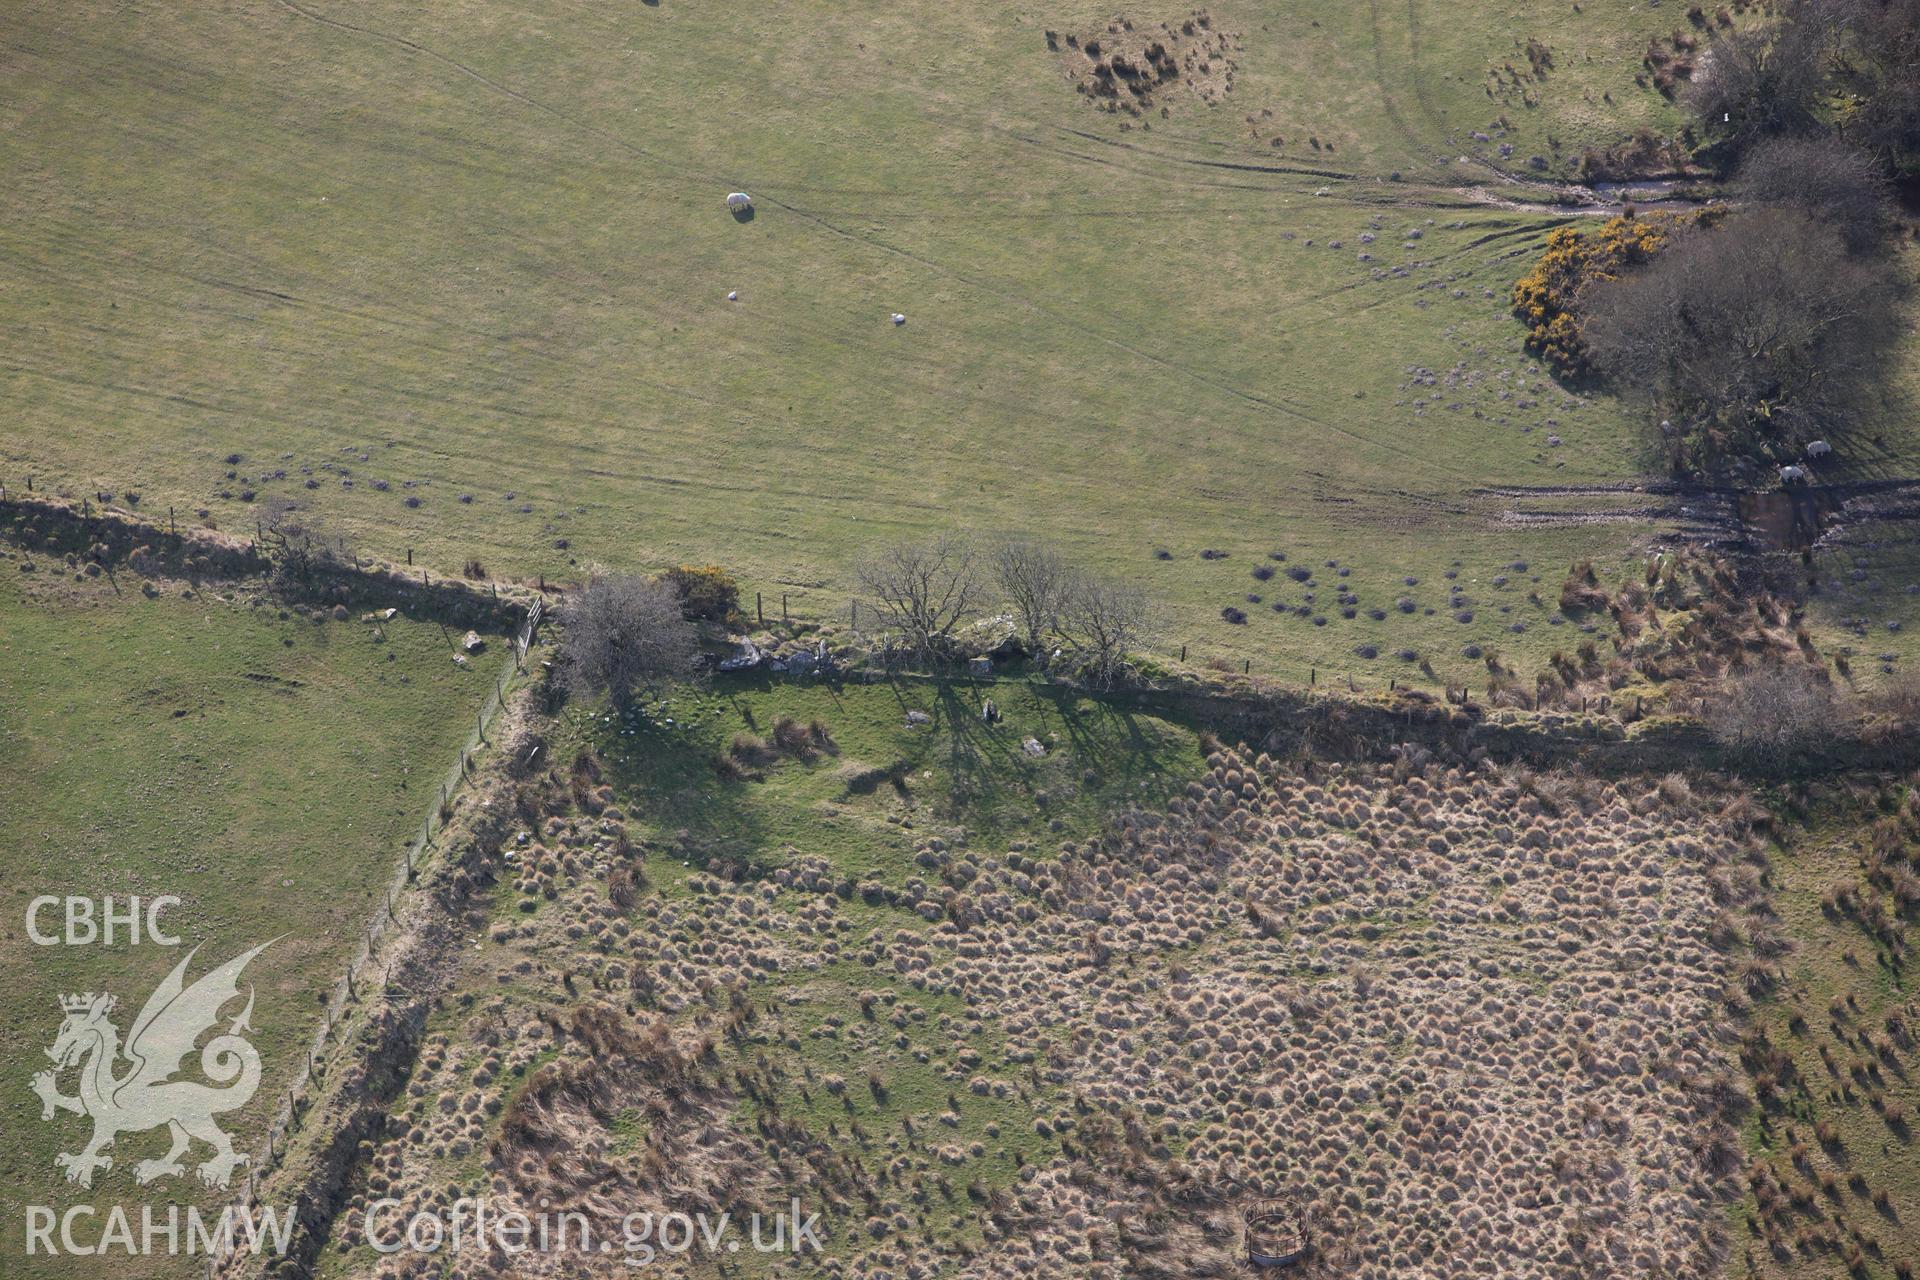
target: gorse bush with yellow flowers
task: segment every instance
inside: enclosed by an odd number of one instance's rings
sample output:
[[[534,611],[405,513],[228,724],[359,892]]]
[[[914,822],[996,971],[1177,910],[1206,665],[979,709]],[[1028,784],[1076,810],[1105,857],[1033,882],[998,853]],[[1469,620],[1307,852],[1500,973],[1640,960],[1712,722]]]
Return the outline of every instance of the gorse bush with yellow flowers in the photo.
[[[1592,283],[1613,280],[1652,259],[1678,229],[1708,217],[1707,211],[1685,214],[1621,215],[1608,219],[1595,230],[1566,226],[1550,232],[1546,251],[1533,268],[1513,285],[1513,312],[1528,326],[1527,349],[1550,363],[1556,373],[1567,378],[1581,378],[1593,372],[1582,334],[1577,302],[1580,292]]]

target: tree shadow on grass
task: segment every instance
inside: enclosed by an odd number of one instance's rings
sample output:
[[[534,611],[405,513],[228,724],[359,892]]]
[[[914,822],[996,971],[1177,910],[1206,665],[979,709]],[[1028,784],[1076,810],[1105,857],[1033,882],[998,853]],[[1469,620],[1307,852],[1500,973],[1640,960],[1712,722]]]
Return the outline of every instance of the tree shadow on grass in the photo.
[[[954,679],[931,687],[938,714],[934,727],[948,733],[945,756],[951,791],[949,809],[986,833],[1029,827],[1042,809],[1051,817],[1071,819],[1072,809],[1058,806],[1078,795],[1079,821],[1100,820],[1114,803],[1159,805],[1195,771],[1195,763],[1180,748],[1178,735],[1167,732],[1119,700],[1043,682],[978,682]],[[1011,702],[1015,695],[1048,704],[1051,713],[1042,712],[1065,737],[1041,756],[1030,756],[1023,746],[1031,728],[1048,737],[1047,729],[1004,720],[989,723],[980,713],[985,698]],[[1142,792],[1138,783],[1157,783]]]
[[[721,857],[751,868],[761,864],[768,841],[763,820],[749,801],[751,782],[724,777],[715,765],[726,747],[710,729],[665,721],[637,710],[622,714],[604,708],[594,714],[588,734],[617,802],[634,818],[653,826],[668,842],[667,854],[704,866]]]
[[[896,716],[888,737],[895,746],[883,773],[903,799],[923,801],[941,819],[958,821],[988,839],[1028,832],[1057,818],[1079,827],[1098,821],[1116,804],[1158,806],[1198,769],[1168,725],[1183,724],[1179,717],[1137,709],[1130,695],[1106,695],[1038,680],[954,676],[932,679],[898,676],[849,689],[843,680],[814,680],[807,684],[859,719],[869,720],[891,700]],[[723,734],[685,745],[672,762],[655,762],[655,793],[680,826],[721,836],[754,820],[752,813],[727,814],[727,807],[751,808],[752,783],[727,783],[712,772],[712,757],[727,750]],[[791,679],[754,671],[729,675],[716,682],[716,692],[750,731],[765,734],[770,727],[754,719]],[[1009,719],[989,722],[981,713],[987,698],[997,701]],[[1031,757],[1022,745],[1030,733],[1050,745],[1046,754]],[[917,776],[935,770],[940,781],[922,795]],[[675,795],[698,797],[698,811],[690,812],[684,799],[676,809]],[[916,712],[929,716],[925,725],[912,724]],[[877,777],[860,794],[879,788]]]
[[[934,686],[934,700],[939,713],[935,728],[944,727],[950,736],[946,758],[955,807],[964,804],[989,808],[1005,798],[1007,775],[1017,774],[1017,744],[1003,723],[990,723],[981,716],[982,698],[992,695],[980,693],[980,688],[967,681],[943,681]]]
[[[1182,772],[1183,753],[1162,734],[1149,733],[1134,710],[1114,700],[1061,685],[1039,686],[1035,691],[1050,702],[1066,730],[1072,751],[1112,785],[1145,776]],[[1170,723],[1179,723],[1166,716],[1160,717]]]
[[[1133,710],[1106,701],[1096,700],[1079,691],[1047,685],[1037,691],[1051,703],[1067,733],[1073,754],[1104,775],[1123,778],[1164,768],[1169,754],[1166,744],[1146,734]]]

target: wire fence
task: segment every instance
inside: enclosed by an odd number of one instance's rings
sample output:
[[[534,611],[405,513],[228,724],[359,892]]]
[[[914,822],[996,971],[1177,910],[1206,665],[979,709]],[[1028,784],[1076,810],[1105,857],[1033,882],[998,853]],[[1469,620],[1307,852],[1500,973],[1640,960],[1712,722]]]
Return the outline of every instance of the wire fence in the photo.
[[[359,938],[352,958],[325,1004],[323,1019],[279,1102],[264,1143],[249,1158],[247,1181],[239,1203],[249,1209],[256,1205],[259,1185],[284,1155],[317,1079],[321,1062],[335,1030],[366,986],[378,979],[384,986],[386,974],[368,972],[378,959],[382,941],[399,925],[397,910],[452,815],[453,803],[481,748],[490,744],[487,734],[519,677],[527,675],[527,660],[545,613],[545,598],[536,598],[509,645],[509,654],[496,673],[457,757],[436,789],[433,803],[397,864],[393,876]],[[218,1256],[208,1257],[208,1276],[215,1276]]]

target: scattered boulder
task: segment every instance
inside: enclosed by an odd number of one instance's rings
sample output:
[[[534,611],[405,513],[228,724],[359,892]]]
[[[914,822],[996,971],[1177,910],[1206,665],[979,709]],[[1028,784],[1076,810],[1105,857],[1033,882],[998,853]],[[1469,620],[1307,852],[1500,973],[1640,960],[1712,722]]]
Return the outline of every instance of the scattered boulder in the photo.
[[[719,670],[726,672],[748,670],[760,665],[764,657],[761,651],[748,639],[743,638],[730,655],[718,664]]]

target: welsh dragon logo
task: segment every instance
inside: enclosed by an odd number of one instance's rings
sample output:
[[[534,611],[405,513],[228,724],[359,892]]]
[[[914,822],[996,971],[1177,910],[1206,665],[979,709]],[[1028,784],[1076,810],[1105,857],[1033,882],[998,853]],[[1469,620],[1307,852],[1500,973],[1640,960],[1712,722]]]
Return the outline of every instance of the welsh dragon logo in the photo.
[[[68,1181],[90,1188],[96,1171],[110,1170],[114,1160],[105,1153],[118,1135],[167,1126],[172,1145],[163,1158],[138,1161],[133,1173],[140,1184],[185,1173],[181,1159],[195,1139],[213,1148],[212,1156],[196,1167],[200,1180],[209,1187],[227,1188],[235,1167],[246,1161],[212,1117],[244,1106],[254,1096],[261,1079],[261,1057],[241,1032],[249,1032],[254,993],[248,988],[246,1008],[200,1050],[200,1070],[218,1087],[174,1077],[202,1034],[218,1022],[221,1009],[239,996],[238,975],[270,942],[233,959],[187,986],[183,977],[195,952],[190,952],[155,989],[132,1024],[124,1048],[111,1016],[118,1004],[114,996],[94,993],[60,996],[64,1020],[48,1055],[56,1067],[33,1076],[32,1087],[43,1103],[42,1118],[50,1121],[59,1109],[92,1118],[93,1138],[81,1152],[54,1157]],[[78,1066],[78,1094],[70,1096],[59,1093],[59,1074]]]

